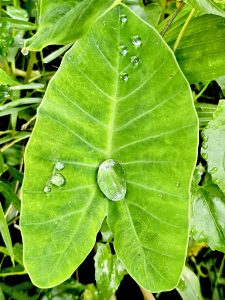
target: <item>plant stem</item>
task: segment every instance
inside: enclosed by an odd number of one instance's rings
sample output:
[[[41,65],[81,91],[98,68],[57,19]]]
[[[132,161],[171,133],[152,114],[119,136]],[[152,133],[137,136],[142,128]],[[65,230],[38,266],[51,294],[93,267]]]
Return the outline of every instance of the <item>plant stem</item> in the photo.
[[[30,56],[27,69],[26,75],[24,81],[25,84],[28,83],[29,80],[31,76],[32,70],[33,72],[33,68],[36,58],[36,52],[31,51],[30,54]]]
[[[10,75],[11,75],[12,72],[11,71],[10,67],[8,63],[7,57],[4,55],[3,56],[3,60],[5,69],[7,74]]]
[[[193,98],[194,102],[197,102],[197,98],[198,100],[199,96],[200,98],[203,93],[207,88],[210,82],[211,81],[207,82],[203,88],[201,90],[194,98],[194,100]]]
[[[168,30],[170,26],[176,17],[185,5],[184,1],[183,3],[182,1],[176,10],[173,14],[170,19],[167,23],[165,27],[161,33],[161,35],[163,38],[165,34]]]
[[[181,40],[191,20],[191,19],[193,16],[195,12],[195,9],[193,8],[190,13],[183,26],[180,32],[174,45],[173,49],[174,53],[176,51]]]
[[[141,287],[140,288],[140,289],[143,295],[145,300],[155,300],[155,298],[152,294],[151,292],[147,291]]]
[[[220,278],[222,275],[225,264],[225,255],[224,255],[220,266],[219,271],[218,271],[216,280],[215,285],[216,287],[218,284],[218,282]]]

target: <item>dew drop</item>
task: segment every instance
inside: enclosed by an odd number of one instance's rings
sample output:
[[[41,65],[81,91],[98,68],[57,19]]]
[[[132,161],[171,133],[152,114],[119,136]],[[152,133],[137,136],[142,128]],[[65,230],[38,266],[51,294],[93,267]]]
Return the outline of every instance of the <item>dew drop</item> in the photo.
[[[121,14],[120,20],[122,24],[125,24],[126,23],[128,19],[127,16],[123,14],[122,16]]]
[[[216,167],[214,167],[208,171],[210,172],[208,173],[212,174],[216,173],[218,170],[218,168]]]
[[[128,50],[126,46],[124,45],[122,45],[119,47],[120,53],[122,56],[126,56],[128,54]]]
[[[137,56],[132,56],[130,59],[131,63],[135,66],[137,66],[139,64],[140,60]]]
[[[97,178],[97,182],[100,189],[103,193],[109,200],[116,201],[122,200],[125,197],[126,193],[126,183],[124,171],[120,164],[114,160],[112,159],[108,159],[101,163],[98,170]]]
[[[179,188],[181,187],[181,183],[180,182],[176,182],[176,187]]]
[[[163,197],[162,194],[158,194],[158,197],[162,198]]]
[[[22,48],[21,51],[21,53],[25,56],[27,56],[29,52],[30,51],[26,48]]]
[[[68,62],[69,61],[73,58],[69,55],[67,57]]]
[[[126,82],[128,81],[129,77],[130,76],[126,73],[121,73],[121,79]]]
[[[47,194],[51,192],[51,187],[47,185],[46,185],[43,190],[45,194],[46,193]]]
[[[65,184],[65,180],[64,176],[58,173],[57,173],[53,175],[51,179],[51,183],[56,186],[59,187],[63,186]]]
[[[141,46],[142,42],[140,36],[136,36],[138,35],[134,36],[131,38],[131,43],[136,47],[137,47]]]
[[[56,161],[55,168],[57,170],[63,170],[64,168],[64,164],[62,162],[58,161],[57,163]]]
[[[208,155],[206,153],[202,153],[201,155],[204,160],[207,160],[208,159]]]

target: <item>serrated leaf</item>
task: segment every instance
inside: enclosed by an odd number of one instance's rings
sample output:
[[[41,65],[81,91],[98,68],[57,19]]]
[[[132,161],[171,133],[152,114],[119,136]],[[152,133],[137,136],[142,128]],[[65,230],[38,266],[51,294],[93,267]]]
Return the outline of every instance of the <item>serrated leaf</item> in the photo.
[[[8,75],[6,73],[3,69],[0,68],[0,85],[18,85],[19,83],[14,80]]]
[[[206,159],[208,164],[208,170],[212,177],[213,182],[218,185],[223,193],[225,194],[225,101],[221,99],[211,121],[209,122],[207,126],[202,132],[203,142],[201,150],[201,153],[204,159]]]
[[[224,11],[212,0],[186,0],[188,4],[189,4],[194,8],[208,14],[214,14],[223,17],[225,17],[225,11]]]
[[[194,192],[192,196],[191,217],[191,235],[194,240],[198,242],[206,242],[211,249],[220,251],[225,253],[225,227],[224,223],[225,207],[225,199],[223,194],[216,185],[212,183],[208,183],[200,187]]]
[[[21,227],[24,244],[24,262],[33,282],[40,287],[48,287],[58,284],[68,278],[85,258],[95,243],[96,235],[106,214],[108,214],[109,224],[115,238],[115,249],[119,258],[132,277],[146,289],[154,291],[172,289],[178,282],[185,259],[188,235],[188,214],[190,181],[195,164],[198,139],[198,124],[189,86],[179,68],[173,54],[157,32],[124,6],[120,5],[112,10],[95,24],[90,31],[69,50],[64,58],[59,70],[50,83],[38,113],[37,121],[25,155],[25,175],[22,194],[23,201],[21,219]],[[127,193],[125,199],[116,203],[106,199],[97,186],[97,167],[105,160],[111,158],[120,163],[124,170],[127,183]],[[50,178],[56,174],[55,164],[59,161],[65,165],[58,174],[65,179],[65,186],[56,187],[51,184]],[[125,46],[128,52],[125,56],[121,51]],[[120,17],[125,15],[128,21],[124,23]],[[134,57],[138,58],[138,64],[133,65]]]
[[[181,279],[177,288],[176,288],[183,300],[202,300],[203,298],[201,292],[200,283],[198,278],[192,270],[185,266],[183,270]]]
[[[7,249],[10,256],[13,264],[14,264],[14,258],[12,242],[10,234],[6,220],[4,215],[4,211],[3,211],[1,203],[0,204],[0,232],[2,236],[2,237]]]
[[[62,45],[73,42],[82,36],[93,24],[96,20],[113,2],[113,0],[73,0],[67,1],[59,0],[55,1],[47,0],[42,0],[40,3],[39,25],[38,30],[34,36],[24,42],[27,50],[38,51],[51,44]]]
[[[97,251],[95,257],[95,278],[100,300],[107,300],[115,293],[119,286],[122,279],[126,272],[123,266],[117,257],[117,256],[112,254],[109,244],[97,243]]]

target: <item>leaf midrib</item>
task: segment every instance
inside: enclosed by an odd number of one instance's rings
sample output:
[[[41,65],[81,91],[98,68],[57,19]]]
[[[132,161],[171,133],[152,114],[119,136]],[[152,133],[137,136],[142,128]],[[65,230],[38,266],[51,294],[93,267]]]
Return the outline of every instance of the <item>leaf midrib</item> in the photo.
[[[115,117],[117,106],[118,87],[119,83],[119,68],[120,60],[119,51],[117,51],[116,69],[117,71],[115,87],[113,95],[113,103],[111,117],[109,123],[109,132],[107,146],[107,157],[111,159],[112,149],[113,134],[115,123]],[[120,43],[120,8],[119,6],[118,21],[118,34],[117,45],[117,49],[119,49]]]

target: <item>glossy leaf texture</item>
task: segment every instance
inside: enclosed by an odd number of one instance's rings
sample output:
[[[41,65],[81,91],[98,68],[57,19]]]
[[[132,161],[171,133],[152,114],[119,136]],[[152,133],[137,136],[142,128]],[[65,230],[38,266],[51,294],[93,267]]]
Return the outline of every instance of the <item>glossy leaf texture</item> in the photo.
[[[223,194],[220,190],[216,185],[209,181],[202,186],[197,188],[193,193],[192,197],[191,216],[191,236],[195,241],[202,242],[206,242],[212,250],[217,250],[225,253],[225,226],[224,222],[225,208],[225,198]]]
[[[68,278],[89,253],[95,242],[95,238],[104,218],[108,215],[109,226],[114,235],[114,246],[119,259],[134,279],[145,288],[154,291],[172,289],[178,282],[184,263],[187,244],[188,228],[189,187],[195,163],[198,139],[198,123],[189,86],[176,61],[172,52],[156,31],[132,12],[123,4],[112,10],[97,22],[94,27],[68,51],[59,70],[50,83],[38,113],[37,122],[27,149],[25,159],[26,168],[23,189],[23,200],[21,218],[21,227],[24,244],[24,259],[25,265],[34,283],[42,287],[49,287],[57,284]],[[97,186],[97,171],[100,164],[107,159],[113,159],[121,165],[124,171],[127,189],[126,197],[117,203],[107,199]],[[57,172],[65,178],[65,184],[57,187],[52,184],[51,177]],[[64,168],[56,170],[57,161],[63,163]]]
[[[223,193],[225,194],[225,101],[221,99],[211,121],[208,124],[202,133],[203,142],[201,150],[202,157],[207,160],[208,166],[208,170],[212,177],[213,182],[218,185]]]
[[[58,0],[54,1],[48,0],[40,0],[40,8],[39,25],[38,30],[35,35],[26,41],[24,47],[28,50],[35,51],[39,51],[48,45],[62,45],[73,42],[82,36],[93,24],[96,20],[113,2],[113,0],[72,0],[68,1]]]
[[[0,85],[16,85],[19,83],[14,80],[7,74],[6,73],[4,70],[0,68]]]
[[[225,17],[225,11],[224,11],[212,0],[186,0],[186,2],[192,6],[194,8],[208,14],[214,14],[223,17]]]
[[[214,80],[225,74],[225,67],[224,63],[225,57],[225,51],[224,47],[225,39],[225,19],[219,16],[206,14],[201,16],[196,17],[191,20],[184,35],[181,40],[179,45],[175,53],[178,62],[182,70],[190,83],[202,82]],[[186,9],[171,26],[165,35],[165,39],[170,46],[173,47],[179,33],[189,13]],[[162,31],[162,25],[158,30]]]
[[[201,292],[200,283],[198,278],[194,272],[189,268],[185,266],[182,273],[181,279],[177,288],[176,288],[182,298],[182,300],[202,300],[203,298]]]
[[[123,266],[115,254],[113,255],[110,248],[109,244],[105,244],[97,243],[97,251],[95,257],[95,278],[99,295],[99,299],[104,300],[108,300],[115,293],[119,286],[121,281],[123,278],[126,272]]]

